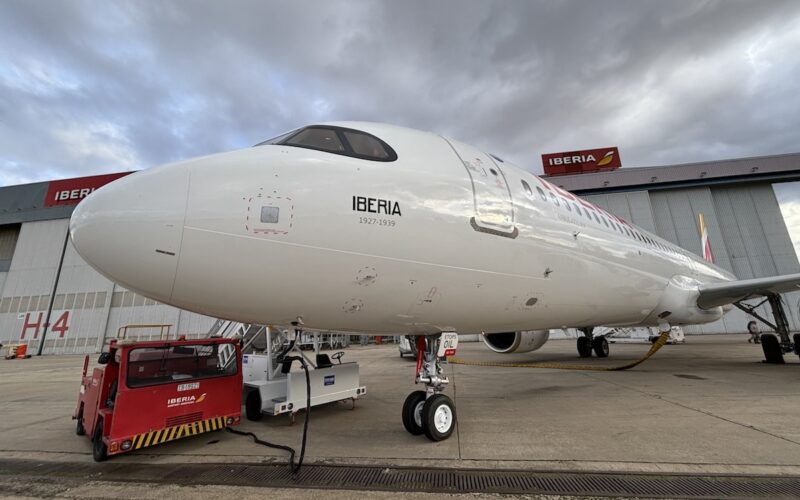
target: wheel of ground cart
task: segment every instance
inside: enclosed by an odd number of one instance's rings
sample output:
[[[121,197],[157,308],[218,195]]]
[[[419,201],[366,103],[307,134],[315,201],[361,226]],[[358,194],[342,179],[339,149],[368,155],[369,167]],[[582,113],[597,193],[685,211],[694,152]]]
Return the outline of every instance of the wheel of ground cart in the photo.
[[[259,391],[257,390],[253,390],[248,393],[245,402],[246,418],[251,421],[260,421],[263,415],[262,408],[262,403]]]
[[[582,358],[591,357],[592,346],[591,339],[588,337],[582,336],[577,338],[577,349],[580,357]]]
[[[608,357],[609,353],[609,344],[605,336],[597,336],[592,341],[592,347],[595,353],[598,358],[604,358]]]
[[[84,405],[85,404],[81,403],[78,413],[77,418],[76,430],[76,434],[80,436],[85,435],[85,429],[83,423],[83,415]]]
[[[406,430],[413,435],[419,435],[424,432],[423,409],[426,402],[426,391],[413,391],[405,400],[402,411],[402,418],[403,424]]]
[[[777,337],[773,334],[762,334],[760,337],[762,348],[765,358],[765,363],[776,364],[782,364],[786,361],[784,361],[782,349]]]
[[[793,339],[794,345],[793,347],[794,353],[800,356],[800,333],[797,333],[793,335]]]
[[[105,461],[107,458],[107,447],[102,438],[103,436],[103,419],[99,418],[95,428],[93,440],[92,453],[94,461],[99,462]]]
[[[422,410],[423,424],[424,431],[427,437],[433,441],[441,441],[450,437],[455,428],[456,422],[456,414],[455,407],[451,399],[447,396],[443,394],[437,394],[427,399]]]

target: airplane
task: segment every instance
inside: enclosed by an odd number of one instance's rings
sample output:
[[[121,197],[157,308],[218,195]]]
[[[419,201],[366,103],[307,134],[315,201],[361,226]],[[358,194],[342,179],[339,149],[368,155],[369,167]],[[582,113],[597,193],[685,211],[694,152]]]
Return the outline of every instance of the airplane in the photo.
[[[580,356],[608,356],[606,337],[591,335],[594,326],[660,326],[704,323],[718,320],[737,301],[754,295],[797,290],[800,274],[740,281],[733,274],[494,155],[441,135],[386,124],[336,121],[302,127],[251,147],[156,167],[121,178],[92,193],[76,207],[69,225],[74,249],[99,273],[127,288],[152,299],[201,314],[244,322],[352,332],[413,336],[419,351],[414,381],[426,389],[410,393],[402,408],[403,424],[410,433],[438,441],[449,438],[456,424],[455,405],[443,392],[448,381],[439,362],[442,352],[454,349],[458,334],[482,333],[488,346],[500,353],[531,352],[546,344],[549,329],[573,327],[584,332],[576,341]]]

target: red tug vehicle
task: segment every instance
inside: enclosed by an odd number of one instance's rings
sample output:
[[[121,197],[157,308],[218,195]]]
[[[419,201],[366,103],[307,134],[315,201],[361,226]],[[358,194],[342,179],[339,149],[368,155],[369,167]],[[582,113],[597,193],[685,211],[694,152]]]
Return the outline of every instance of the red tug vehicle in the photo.
[[[98,363],[102,365],[87,376],[89,356],[85,359],[79,397],[73,418],[77,420],[77,434],[91,436],[94,461],[103,461],[109,456],[127,452],[239,424],[241,412],[242,374],[242,359],[238,339],[209,338],[196,340],[148,341],[112,341],[107,352],[101,353]]]

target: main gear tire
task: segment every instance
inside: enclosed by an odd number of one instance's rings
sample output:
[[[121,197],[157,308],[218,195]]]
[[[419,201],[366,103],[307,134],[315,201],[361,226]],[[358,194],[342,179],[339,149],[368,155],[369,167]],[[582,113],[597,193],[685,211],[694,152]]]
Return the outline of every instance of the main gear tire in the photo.
[[[760,338],[763,352],[765,357],[765,362],[771,364],[784,364],[785,362],[782,349],[779,341],[776,335],[772,334],[762,334]]]
[[[592,347],[595,353],[598,358],[605,358],[609,356],[609,344],[605,336],[597,336],[592,341]]]
[[[577,349],[580,357],[583,358],[591,357],[592,349],[592,340],[588,337],[582,336],[577,338]]]

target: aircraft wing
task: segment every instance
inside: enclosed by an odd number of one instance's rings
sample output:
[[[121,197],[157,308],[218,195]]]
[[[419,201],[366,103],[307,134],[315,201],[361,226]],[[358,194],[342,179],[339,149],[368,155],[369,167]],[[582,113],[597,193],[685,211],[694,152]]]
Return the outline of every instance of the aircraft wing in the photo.
[[[740,301],[755,296],[762,296],[774,293],[782,293],[800,290],[800,273],[796,274],[715,283],[699,286],[699,296],[696,304],[703,309],[708,309]]]

